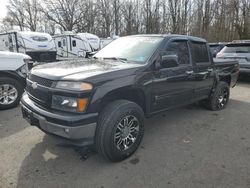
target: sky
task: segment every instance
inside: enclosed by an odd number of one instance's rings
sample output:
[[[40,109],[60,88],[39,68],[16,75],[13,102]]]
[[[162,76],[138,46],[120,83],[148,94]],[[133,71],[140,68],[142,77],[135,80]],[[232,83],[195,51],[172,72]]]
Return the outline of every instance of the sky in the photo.
[[[7,12],[6,5],[8,4],[8,0],[0,0],[1,5],[0,6],[0,20],[6,16]]]

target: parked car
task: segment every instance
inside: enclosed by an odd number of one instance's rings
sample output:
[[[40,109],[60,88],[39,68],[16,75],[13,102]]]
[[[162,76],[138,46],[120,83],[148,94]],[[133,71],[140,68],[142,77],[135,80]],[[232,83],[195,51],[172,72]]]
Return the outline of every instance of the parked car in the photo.
[[[94,144],[97,151],[106,158],[112,161],[120,161],[132,155],[137,149],[143,137],[144,131],[144,117],[148,117],[169,109],[202,100],[206,107],[212,110],[220,110],[226,107],[230,93],[230,88],[236,85],[239,68],[237,61],[218,62],[214,63],[207,42],[203,39],[189,36],[175,35],[137,35],[124,37],[117,39],[96,53],[92,59],[83,59],[76,62],[61,62],[49,64],[39,65],[32,69],[27,80],[26,92],[23,96],[21,101],[23,117],[32,125],[36,126],[45,132],[59,137],[78,145],[89,145]]]
[[[218,53],[216,57],[222,59],[233,59],[238,61],[240,66],[240,74],[245,74],[250,75],[250,42],[240,42],[238,43],[232,43],[228,44]]]
[[[222,43],[209,43],[210,50],[212,54],[213,57],[216,57],[217,53],[219,53],[221,50],[225,45]]]
[[[19,53],[10,52],[6,52],[0,51],[0,109],[6,109],[14,107],[18,105],[24,89],[25,85],[25,80],[27,73],[27,64],[26,64],[31,58],[27,55]]]

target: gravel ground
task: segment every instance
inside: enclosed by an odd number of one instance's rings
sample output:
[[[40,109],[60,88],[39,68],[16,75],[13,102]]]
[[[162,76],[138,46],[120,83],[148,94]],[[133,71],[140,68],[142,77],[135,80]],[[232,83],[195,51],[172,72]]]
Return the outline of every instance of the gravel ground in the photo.
[[[88,153],[87,158],[83,149],[61,146],[57,141],[43,133],[35,127],[30,126],[21,118],[20,107],[0,112],[0,187],[21,187],[25,188],[32,187],[94,187],[101,188],[124,187],[188,187],[192,188],[209,187],[241,188],[250,187],[250,82],[240,82],[237,87],[231,90],[231,101],[225,110],[217,112],[209,111],[197,105],[193,105],[169,111],[162,115],[158,115],[147,120],[144,139],[138,151],[131,158],[119,163],[109,163],[93,152]]]

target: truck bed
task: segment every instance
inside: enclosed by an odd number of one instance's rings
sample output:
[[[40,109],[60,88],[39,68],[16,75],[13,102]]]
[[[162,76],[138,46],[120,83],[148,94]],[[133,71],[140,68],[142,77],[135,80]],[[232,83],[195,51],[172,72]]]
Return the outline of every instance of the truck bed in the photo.
[[[213,60],[216,67],[226,67],[224,66],[239,64],[237,60],[231,59],[220,59],[214,58]]]
[[[223,77],[228,76],[230,75],[231,83],[231,87],[234,87],[236,84],[238,78],[239,70],[239,64],[237,60],[223,59],[218,59],[214,58],[213,60],[214,62],[215,68],[217,71],[219,76]]]

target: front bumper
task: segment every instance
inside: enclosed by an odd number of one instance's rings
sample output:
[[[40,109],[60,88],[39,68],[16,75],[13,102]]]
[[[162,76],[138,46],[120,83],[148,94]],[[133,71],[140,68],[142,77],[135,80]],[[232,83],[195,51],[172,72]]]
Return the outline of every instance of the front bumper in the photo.
[[[21,100],[21,105],[23,117],[25,119],[32,125],[36,126],[46,133],[51,134],[58,137],[63,139],[67,143],[80,146],[90,145],[94,143],[94,139],[97,122],[98,113],[88,114],[77,114],[57,112],[48,111],[36,105],[33,101],[29,99],[28,95],[25,93]]]

